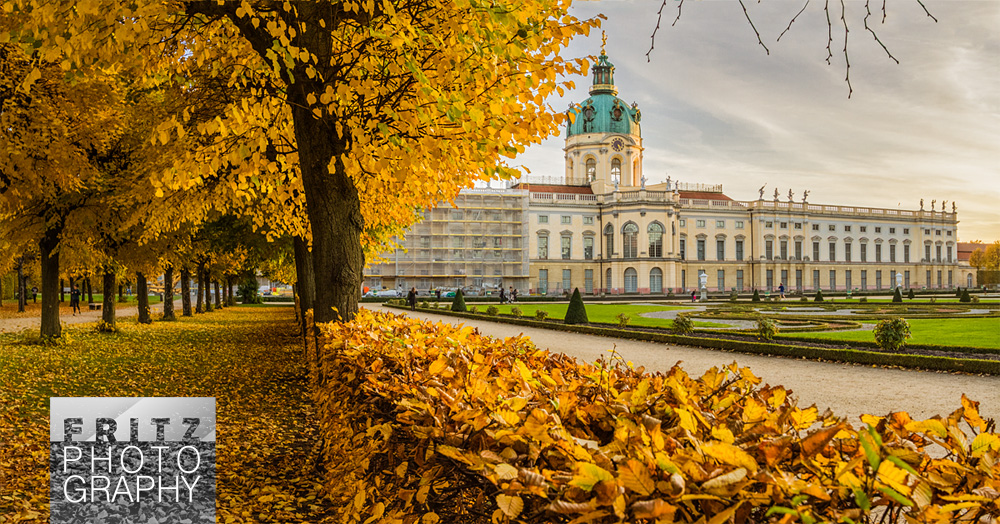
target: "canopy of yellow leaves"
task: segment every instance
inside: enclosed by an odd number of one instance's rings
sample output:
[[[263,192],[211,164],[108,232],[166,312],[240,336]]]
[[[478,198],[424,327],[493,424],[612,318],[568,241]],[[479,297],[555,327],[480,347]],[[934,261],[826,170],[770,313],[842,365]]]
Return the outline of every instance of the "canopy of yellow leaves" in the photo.
[[[470,328],[431,323],[363,310],[352,323],[323,325],[323,360],[314,364],[317,403],[327,444],[328,488],[344,498],[343,522],[487,521],[612,522],[639,520],[720,524],[724,522],[873,522],[886,510],[896,522],[987,522],[999,515],[1000,438],[978,414],[978,403],[962,398],[962,406],[948,417],[914,421],[905,413],[864,417],[860,428],[814,407],[800,408],[784,387],[764,385],[745,367],[714,368],[695,379],[676,366],[665,374],[650,374],[615,360],[588,364],[540,350],[524,338],[492,339]]]

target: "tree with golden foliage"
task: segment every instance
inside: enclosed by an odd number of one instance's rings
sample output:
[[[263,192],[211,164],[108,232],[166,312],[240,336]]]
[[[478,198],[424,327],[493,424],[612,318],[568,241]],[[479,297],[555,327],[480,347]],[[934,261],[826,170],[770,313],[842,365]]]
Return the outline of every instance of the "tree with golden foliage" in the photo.
[[[142,83],[185,85],[194,90],[206,85],[190,85],[191,71],[207,67],[216,85],[225,86],[227,95],[218,97],[219,117],[200,123],[194,131],[207,137],[156,181],[165,189],[189,187],[221,169],[231,174],[233,190],[254,194],[270,177],[285,176],[291,168],[300,171],[311,240],[311,257],[316,279],[315,318],[319,322],[352,317],[357,308],[366,244],[379,242],[413,220],[413,209],[449,199],[474,181],[517,174],[504,163],[530,144],[557,133],[565,117],[545,104],[545,98],[568,83],[556,81],[561,75],[583,73],[585,61],[563,59],[559,53],[573,36],[588,33],[598,20],[580,21],[568,14],[569,0],[484,0],[288,1],[191,1],[122,3],[111,0],[56,1],[14,0],[7,3],[11,38],[35,43],[42,55],[70,70],[93,63],[142,76]],[[183,112],[158,129],[161,143],[183,138],[190,115]]]

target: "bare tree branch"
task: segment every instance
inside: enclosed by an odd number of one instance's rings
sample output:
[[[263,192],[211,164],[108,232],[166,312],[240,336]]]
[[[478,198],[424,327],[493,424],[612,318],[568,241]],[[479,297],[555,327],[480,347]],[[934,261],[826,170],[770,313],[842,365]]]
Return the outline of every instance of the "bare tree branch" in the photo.
[[[659,29],[662,18],[662,12],[666,6],[667,0],[663,0],[657,14],[657,22],[651,36],[651,44],[649,49],[646,54],[647,62],[650,62],[650,55],[654,48],[656,34]],[[678,7],[678,14],[671,26],[675,25],[680,18],[684,0],[679,0]]]
[[[866,15],[864,18],[864,26],[867,31],[871,33],[876,42],[880,45],[889,57],[897,64],[899,64],[899,60],[895,58],[873,29],[868,25],[868,20],[871,15],[870,4],[870,0],[866,0],[865,4],[866,10]],[[883,0],[883,24],[885,19],[885,1]]]
[[[746,18],[751,27],[754,31],[758,39],[758,43],[763,47],[769,56],[769,50],[762,40],[760,34],[750,17],[743,0],[738,0],[744,12]]]
[[[789,22],[788,26],[782,32],[776,40],[776,41],[780,41],[781,37],[788,31],[789,31],[792,25],[805,10],[809,4],[810,0],[806,0],[805,4],[803,6],[800,10]]]
[[[844,0],[840,0],[842,9],[841,18],[844,29],[844,46],[843,51],[845,59],[845,80],[849,88],[848,98],[850,98],[853,90],[850,79],[850,64],[848,50],[848,36],[849,32],[848,25],[846,18],[846,8]]]

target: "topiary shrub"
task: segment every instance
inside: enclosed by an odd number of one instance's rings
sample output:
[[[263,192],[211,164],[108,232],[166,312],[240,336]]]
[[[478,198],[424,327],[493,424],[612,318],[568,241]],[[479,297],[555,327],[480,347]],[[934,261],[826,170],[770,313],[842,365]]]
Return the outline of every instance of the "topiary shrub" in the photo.
[[[906,339],[911,338],[910,327],[906,320],[899,317],[880,321],[875,327],[873,331],[876,344],[881,348],[888,351],[897,351],[905,345]]]
[[[478,311],[478,306],[472,305],[474,306],[472,306],[468,308],[468,312],[474,314],[478,314],[479,310]]]
[[[753,295],[752,298],[752,302],[760,302],[761,300],[758,289],[754,289]]]
[[[971,296],[971,302],[974,303],[978,304],[980,301],[980,299],[978,295],[975,295]]]
[[[520,307],[514,306],[511,310],[511,315],[517,318],[519,318],[523,316],[523,312]]]
[[[755,322],[756,324],[755,330],[758,340],[771,341],[778,332],[778,328],[774,320],[762,315],[758,315]]]
[[[581,324],[588,323],[588,318],[582,298],[578,288],[577,287],[574,291],[567,310],[564,320],[564,324]]]
[[[800,298],[801,303],[802,302],[807,302],[809,301],[808,297],[803,296],[803,297]]]
[[[456,293],[451,306],[451,310],[457,312],[466,312],[467,308],[464,300],[464,296],[461,289],[457,289]]]
[[[491,305],[489,306],[488,306],[486,310],[486,314],[490,316],[498,316],[499,312],[499,308],[495,306]]]
[[[895,290],[892,301],[894,303],[901,303],[902,301],[902,296],[901,289],[897,287]]]
[[[535,311],[535,316],[536,320],[541,320],[539,321],[545,320],[548,316],[548,312],[540,309]]]
[[[868,298],[866,297],[860,297],[859,299],[859,303],[866,303],[868,302]]]
[[[418,303],[418,307],[423,308],[428,308],[431,306],[430,305],[428,301],[425,300]]]
[[[817,290],[814,299],[815,302],[823,302],[824,300],[823,295],[821,290]]]
[[[912,300],[913,300],[915,296],[914,292],[912,288],[911,287],[908,291],[907,295],[907,299]]]
[[[738,301],[738,293],[734,290],[730,293],[730,297],[729,300],[734,303]]]
[[[628,314],[620,313],[616,317],[618,321],[619,328],[623,329],[627,327],[630,322],[631,318]]]
[[[962,291],[959,302],[967,303],[971,302],[971,297],[969,293],[967,288],[966,288]]]
[[[689,314],[680,313],[673,321],[672,326],[672,330],[676,333],[685,335],[693,333],[694,329],[694,324]]]
[[[962,288],[957,286],[955,295],[957,298],[961,298],[962,296]]]

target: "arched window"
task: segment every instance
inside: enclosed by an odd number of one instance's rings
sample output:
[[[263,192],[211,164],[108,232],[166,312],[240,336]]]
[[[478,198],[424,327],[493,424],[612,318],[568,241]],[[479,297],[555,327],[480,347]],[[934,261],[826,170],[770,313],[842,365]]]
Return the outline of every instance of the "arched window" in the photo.
[[[618,157],[612,160],[611,167],[611,179],[612,183],[617,184],[621,183],[621,161]]]
[[[637,271],[633,268],[627,268],[624,273],[624,289],[626,293],[636,293],[638,289],[637,282]]]
[[[609,293],[612,288],[612,271],[609,267],[606,271],[605,282],[605,288],[609,291]]]
[[[596,180],[596,160],[593,158],[588,158],[586,162],[586,176],[588,181],[592,181]]]
[[[661,224],[654,222],[649,225],[647,230],[649,238],[649,250],[648,252],[650,257],[658,258],[663,256],[663,249],[662,251],[663,244],[662,240],[664,229]]]
[[[610,224],[608,224],[604,231],[606,242],[604,257],[604,259],[610,259],[614,253],[614,239],[613,226]]]
[[[638,254],[637,248],[638,226],[632,222],[628,222],[623,228],[623,256],[626,258],[635,258]]]
[[[663,292],[662,270],[659,268],[653,268],[650,272],[649,278],[650,286],[650,293],[658,294]]]

